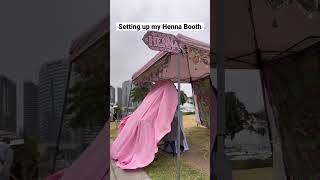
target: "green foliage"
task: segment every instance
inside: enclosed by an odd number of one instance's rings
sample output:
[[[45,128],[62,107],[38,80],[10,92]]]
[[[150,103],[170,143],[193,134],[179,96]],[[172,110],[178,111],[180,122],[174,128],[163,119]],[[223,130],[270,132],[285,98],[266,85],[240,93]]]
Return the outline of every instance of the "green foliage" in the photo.
[[[118,105],[118,106],[114,108],[114,112],[116,112],[120,118],[121,114],[122,116],[122,110],[121,106]]]
[[[234,138],[235,134],[246,128],[248,130],[261,135],[264,136],[266,133],[265,123],[266,117],[264,110],[260,110],[254,113],[249,113],[246,108],[244,104],[237,98],[235,93],[233,92],[226,92],[226,135],[228,136],[232,139]],[[260,123],[261,127],[255,128],[252,124],[252,123],[256,123]],[[253,117],[257,118],[257,122],[255,122],[254,121]]]
[[[131,91],[131,97],[133,102],[137,102],[139,103],[143,101],[143,100],[150,91],[151,89],[151,85],[150,83],[146,83],[146,84],[139,86],[134,87]],[[184,91],[180,91],[181,99],[181,103],[182,105],[186,103],[188,98]]]
[[[142,102],[145,97],[149,92],[151,88],[151,85],[149,84],[145,84],[141,86],[137,86],[135,87],[131,90],[131,97],[133,102],[138,102],[138,103]]]
[[[180,93],[181,105],[185,104],[186,103],[188,98],[184,91],[180,91]]]
[[[266,115],[264,109],[258,111],[254,113],[251,114],[256,118],[262,120],[266,120]]]
[[[24,142],[25,143],[21,145],[17,145],[13,146],[14,153],[14,157],[15,161],[20,162],[30,163],[34,160],[37,160],[39,156],[39,154],[37,148],[37,142],[34,140],[30,138],[25,138]]]
[[[225,101],[226,99],[226,135],[231,137],[231,139],[233,139],[235,135],[235,134],[244,129],[244,126],[249,118],[249,114],[244,105],[236,96],[237,95],[233,92],[226,92]]]
[[[82,74],[79,72],[75,72],[82,77],[75,82],[75,83],[69,90],[68,101],[67,99],[68,105],[66,109],[66,114],[71,116],[67,119],[72,128],[76,129],[80,127],[85,127],[90,126],[101,125],[101,123],[105,117],[105,109],[106,105],[105,100],[105,91],[106,87],[104,81],[90,74]]]

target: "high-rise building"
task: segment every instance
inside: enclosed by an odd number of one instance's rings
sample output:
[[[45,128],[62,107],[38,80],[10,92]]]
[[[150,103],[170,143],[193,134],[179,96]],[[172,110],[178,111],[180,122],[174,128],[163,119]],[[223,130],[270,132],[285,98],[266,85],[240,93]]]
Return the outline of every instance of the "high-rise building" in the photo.
[[[17,111],[16,104],[16,85],[13,81],[8,78],[4,76],[0,76],[0,130],[5,130],[7,131],[16,132],[16,115]]]
[[[27,81],[25,81],[24,84],[24,134],[26,137],[30,137],[36,140],[40,139],[39,138],[39,130],[38,111],[38,87],[35,83]]]
[[[68,61],[64,59],[60,60],[57,60],[46,63],[42,65],[40,70],[39,77],[39,118],[40,134],[40,138],[41,142],[56,142],[57,135],[59,128],[60,120],[64,99],[66,84],[68,69]]]
[[[131,80],[129,80],[122,83],[122,106],[125,107],[130,107],[130,105],[129,103],[128,105],[130,96],[131,84]]]
[[[110,86],[110,103],[115,103],[115,88],[112,86]]]
[[[117,90],[117,104],[120,106],[122,106],[122,88],[118,87]]]

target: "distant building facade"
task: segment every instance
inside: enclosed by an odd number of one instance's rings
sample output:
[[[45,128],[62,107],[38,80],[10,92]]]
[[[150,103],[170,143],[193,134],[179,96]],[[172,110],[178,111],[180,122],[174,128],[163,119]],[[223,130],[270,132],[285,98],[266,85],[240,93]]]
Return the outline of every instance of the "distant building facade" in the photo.
[[[122,106],[122,88],[118,87],[117,90],[117,104],[120,106]]]
[[[112,86],[110,86],[110,103],[113,103],[114,105],[115,101],[115,96],[116,98],[115,93],[115,88]]]
[[[35,83],[31,82],[24,82],[24,91],[23,89],[24,95],[24,122],[24,134],[26,137],[30,137],[36,140],[40,139],[39,138],[39,123],[38,118],[39,120],[38,113],[38,87]]]
[[[122,107],[130,107],[131,104],[127,104],[130,103],[129,100],[130,96],[131,84],[132,83],[131,80],[129,80],[122,83]]]
[[[8,78],[4,76],[0,76],[0,130],[3,130],[12,132],[16,132],[16,124],[17,118],[16,120],[17,115],[16,98],[16,85],[13,81]]]
[[[57,137],[62,109],[63,104],[66,85],[68,66],[68,62],[64,59],[52,61],[42,65],[39,75],[39,115],[40,137],[41,142],[55,142]]]

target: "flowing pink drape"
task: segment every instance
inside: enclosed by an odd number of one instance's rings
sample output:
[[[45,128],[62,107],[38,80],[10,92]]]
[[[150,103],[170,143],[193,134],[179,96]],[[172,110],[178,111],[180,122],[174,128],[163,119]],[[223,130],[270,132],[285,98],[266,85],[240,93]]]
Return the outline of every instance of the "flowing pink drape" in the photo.
[[[157,83],[154,87],[148,94],[139,106],[131,115],[124,118],[120,125],[120,130],[118,136],[112,145],[111,150],[111,157],[116,161],[116,165],[122,169],[133,169],[145,167],[151,163],[154,159],[155,155],[158,151],[157,143],[169,132],[171,131],[171,124],[178,104],[177,93],[176,89],[172,81],[166,80]]]

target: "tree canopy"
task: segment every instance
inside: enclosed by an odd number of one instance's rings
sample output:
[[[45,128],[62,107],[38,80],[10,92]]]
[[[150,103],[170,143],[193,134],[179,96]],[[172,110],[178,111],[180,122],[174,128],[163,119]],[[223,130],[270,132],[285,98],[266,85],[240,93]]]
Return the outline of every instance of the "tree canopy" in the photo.
[[[76,129],[80,127],[85,127],[90,126],[101,125],[105,117],[106,108],[105,93],[106,86],[104,80],[100,79],[93,75],[88,73],[84,74],[80,73],[76,67],[74,70],[76,77],[73,86],[69,89],[69,93],[67,102],[66,115],[69,115],[67,119],[70,126]]]

